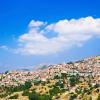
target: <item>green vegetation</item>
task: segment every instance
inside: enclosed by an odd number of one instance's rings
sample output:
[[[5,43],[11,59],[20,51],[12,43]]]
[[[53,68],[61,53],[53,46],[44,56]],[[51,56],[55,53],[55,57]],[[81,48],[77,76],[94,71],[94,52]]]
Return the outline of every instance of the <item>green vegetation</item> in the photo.
[[[18,94],[16,94],[14,95],[9,97],[9,99],[18,99]]]
[[[92,97],[90,96],[89,100],[92,100]]]
[[[22,94],[22,96],[29,96],[30,92],[29,94],[29,90],[24,90]]]
[[[24,91],[22,95],[24,96],[28,96],[29,98],[29,100],[51,100],[50,96],[46,94],[40,95],[39,94],[34,91],[36,90],[34,90],[31,92],[30,93],[27,89],[26,91]]]
[[[67,79],[68,75],[69,74],[63,73],[61,73],[61,79]]]
[[[70,96],[69,100],[74,100],[77,96],[77,94],[71,93],[70,92]]]
[[[1,91],[2,89],[3,88],[5,92],[0,94],[0,96],[1,98],[6,97],[9,95],[10,97],[7,99],[14,99],[18,98],[19,95],[13,95],[14,92],[21,92],[21,96],[24,97],[24,96],[28,98],[28,100],[53,100],[58,99],[56,100],[60,99],[62,100],[62,96],[64,93],[65,97],[66,97],[70,98],[68,100],[80,99],[81,100],[92,100],[92,93],[95,92],[97,98],[97,94],[98,96],[97,100],[100,100],[100,88],[99,84],[93,85],[91,83],[91,78],[89,77],[79,77],[79,75],[77,74],[72,75],[74,74],[72,74],[62,73],[58,75],[56,74],[54,77],[54,79],[49,79],[45,82],[39,81],[40,80],[36,80],[32,82],[29,81],[24,83],[26,84],[22,85],[21,85],[14,87],[15,86],[11,87],[4,87],[0,88]],[[31,84],[34,83],[34,85]],[[87,98],[89,99],[86,99]]]
[[[55,74],[54,79],[60,79],[60,78],[57,74],[56,76]]]
[[[97,100],[100,100],[100,94],[98,94],[98,96]]]
[[[71,75],[69,79],[70,86],[75,86],[79,81],[79,76],[77,75]]]
[[[4,94],[0,94],[0,96],[1,98],[6,97],[6,96],[11,94],[15,92],[23,91],[28,89],[32,86],[31,82],[27,82],[27,80],[24,85],[20,85],[15,87],[14,86],[10,87],[2,87],[2,89],[6,91],[5,92]]]
[[[54,86],[53,88],[49,90],[50,95],[52,96],[56,95],[61,92],[59,88],[60,87]]]
[[[73,64],[73,62],[69,61],[71,62],[66,63],[69,64]]]
[[[38,85],[42,82],[39,80],[35,80],[33,81],[34,85]]]
[[[29,100],[39,100],[39,96],[35,91],[31,91],[33,92],[29,94]]]

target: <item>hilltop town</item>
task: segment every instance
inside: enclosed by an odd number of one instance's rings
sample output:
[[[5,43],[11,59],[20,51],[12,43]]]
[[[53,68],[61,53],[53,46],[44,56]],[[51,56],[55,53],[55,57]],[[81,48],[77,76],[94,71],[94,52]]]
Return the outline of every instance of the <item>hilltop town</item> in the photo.
[[[31,84],[31,86],[27,89],[28,95],[30,90],[30,93],[33,93],[33,90],[40,95],[44,95],[44,94],[48,95],[49,99],[38,99],[41,100],[52,100],[50,99],[57,100],[73,100],[75,99],[70,99],[71,97],[74,98],[75,96],[76,100],[97,100],[98,97],[100,92],[100,56],[94,56],[96,57],[92,57],[84,59],[79,61],[73,62],[64,63],[62,64],[50,65],[45,68],[41,69],[39,69],[36,71],[31,71],[15,70],[7,72],[3,74],[0,74],[0,97],[4,100],[8,99],[11,94],[9,94],[5,96],[5,90],[12,87],[18,87],[22,86],[26,84],[26,82],[30,82]],[[36,100],[34,99],[29,99],[26,94],[21,97],[27,96],[26,97],[25,99],[22,100]],[[58,89],[56,93],[54,92],[57,95],[52,94],[53,92],[53,89],[55,88],[57,89]],[[20,93],[21,94],[23,94],[23,91],[26,92],[22,89]],[[85,93],[83,95],[82,92],[84,89]],[[44,89],[45,87],[45,91],[44,93]],[[13,90],[12,95],[14,92]],[[50,87],[55,87],[53,88]],[[59,89],[57,88],[60,87]],[[52,93],[50,92],[51,91],[52,91]],[[17,99],[20,100],[22,99]],[[17,92],[16,90],[15,92]],[[99,98],[98,100],[100,100]],[[6,89],[5,88],[6,86]],[[79,90],[81,91],[78,91]],[[79,92],[81,93],[78,93]],[[79,94],[81,95],[78,95]],[[63,96],[64,95],[66,96]],[[5,98],[7,99],[4,99]],[[91,98],[93,99],[90,99]]]

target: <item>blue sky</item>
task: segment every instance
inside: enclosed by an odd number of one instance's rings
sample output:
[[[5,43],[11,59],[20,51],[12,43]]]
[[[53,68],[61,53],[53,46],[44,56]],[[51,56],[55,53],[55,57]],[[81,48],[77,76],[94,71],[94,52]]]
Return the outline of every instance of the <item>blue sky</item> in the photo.
[[[0,72],[13,69],[29,68],[33,68],[33,66],[35,67],[40,64],[49,64],[66,62],[80,59],[91,56],[100,55],[100,31],[99,31],[100,25],[98,24],[100,21],[100,0],[8,0],[0,0]],[[88,30],[82,26],[82,28],[80,25],[80,19],[83,26],[83,23],[89,23],[92,25],[87,24]],[[62,37],[63,36],[67,37],[63,41],[59,41]],[[76,22],[78,26],[74,29],[71,25],[75,25]],[[59,25],[61,26],[61,30],[59,30]],[[99,28],[95,28],[95,26],[98,26]],[[71,22],[72,18],[73,19],[75,20]],[[78,29],[81,29],[79,33]],[[34,37],[32,39],[32,41],[30,37]],[[55,37],[57,39],[51,39]],[[90,23],[95,23],[95,25]],[[76,31],[75,36],[74,35],[74,31],[75,33]],[[83,34],[86,32],[88,34]],[[43,49],[43,48],[47,48],[48,49]],[[93,30],[91,28],[92,26]],[[71,39],[68,38],[71,37]],[[73,41],[70,40],[73,39]],[[99,20],[96,19],[98,18]],[[76,38],[73,37],[78,37]],[[77,39],[78,41],[75,40]]]

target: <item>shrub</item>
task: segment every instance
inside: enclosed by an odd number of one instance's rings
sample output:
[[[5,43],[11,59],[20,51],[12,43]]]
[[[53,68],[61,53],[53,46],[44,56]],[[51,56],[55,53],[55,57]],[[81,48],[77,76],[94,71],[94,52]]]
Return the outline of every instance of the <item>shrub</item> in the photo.
[[[39,96],[35,91],[31,91],[33,92],[29,94],[29,100],[39,100]]]
[[[54,79],[60,79],[60,78],[57,74],[56,76],[55,74]]]
[[[28,90],[24,90],[26,91],[23,91],[22,96],[29,96],[30,94]]]
[[[64,84],[63,83],[62,84],[60,80],[58,83],[57,81],[55,85],[61,87],[59,88],[64,88]]]
[[[18,99],[18,94],[16,94],[14,95],[9,97],[9,99]]]
[[[92,100],[92,97],[90,96],[89,100]]]
[[[99,89],[96,89],[96,92],[99,93]]]
[[[31,82],[27,81],[26,80],[24,87],[25,89],[29,89],[32,85]]]
[[[65,73],[61,73],[61,77],[62,79],[67,78],[67,74]]]
[[[41,82],[42,81],[34,81],[34,85],[39,85]]]
[[[70,100],[74,100],[77,96],[77,94],[71,93],[71,95],[69,99]]]
[[[100,100],[100,94],[98,94],[98,96],[97,100]]]
[[[99,84],[97,84],[93,87],[96,88],[100,87],[99,86]]]
[[[69,79],[69,82],[71,86],[75,86],[75,83],[76,85],[79,81],[79,77],[76,75],[71,75]]]
[[[61,92],[58,86],[57,88],[55,85],[55,87],[49,90],[50,95],[52,96],[56,95]]]
[[[45,94],[44,94],[38,98],[40,99],[38,100],[51,100],[51,97],[49,95]]]

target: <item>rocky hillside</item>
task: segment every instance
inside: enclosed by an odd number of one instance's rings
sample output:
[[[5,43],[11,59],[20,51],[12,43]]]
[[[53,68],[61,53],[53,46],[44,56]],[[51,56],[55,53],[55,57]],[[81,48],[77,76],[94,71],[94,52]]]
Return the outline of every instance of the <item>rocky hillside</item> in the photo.
[[[45,66],[45,68],[41,69],[40,69],[37,71],[22,71],[24,70],[18,71],[10,71],[4,74],[1,74],[0,77],[0,100],[8,100],[13,99],[22,100],[23,97],[23,100],[75,100],[100,100],[100,60],[100,56],[96,56],[94,57],[86,58],[86,59],[74,62],[70,62],[62,64],[53,65]]]

